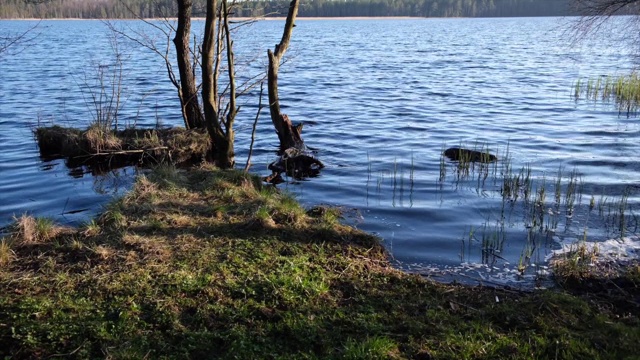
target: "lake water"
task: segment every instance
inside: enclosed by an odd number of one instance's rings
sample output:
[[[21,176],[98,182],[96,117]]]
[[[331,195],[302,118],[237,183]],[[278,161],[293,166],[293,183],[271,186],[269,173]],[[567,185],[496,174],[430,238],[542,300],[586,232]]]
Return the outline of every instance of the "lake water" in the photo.
[[[558,18],[515,18],[509,19],[299,20],[295,29],[288,62],[281,68],[280,93],[283,110],[296,122],[305,122],[303,137],[327,166],[318,178],[280,185],[307,205],[324,204],[344,206],[346,219],[360,228],[380,235],[399,266],[411,271],[447,273],[448,269],[459,268],[457,273],[480,279],[487,276],[515,278],[518,267],[529,277],[544,269],[545,257],[562,243],[586,236],[595,241],[636,232],[634,209],[639,200],[637,182],[640,169],[640,126],[637,119],[619,115],[612,105],[597,105],[572,99],[572,85],[577,79],[628,73],[635,63],[625,39],[609,32],[573,45],[566,33],[570,20]],[[40,35],[26,46],[0,56],[0,226],[6,226],[14,215],[27,214],[51,217],[62,223],[78,225],[100,211],[103,205],[130,188],[137,171],[131,167],[96,177],[82,169],[68,169],[61,160],[42,162],[31,131],[39,123],[84,127],[92,120],[91,101],[97,69],[113,60],[107,27],[99,21],[42,21],[35,30]],[[146,49],[126,41],[119,42],[125,65],[121,124],[181,126],[180,107],[160,58]],[[264,21],[242,29],[236,40],[238,57],[258,59],[245,67],[252,75],[266,68],[266,50],[279,40],[283,21]],[[440,157],[444,147],[487,147],[501,158],[497,165],[460,174],[455,164]],[[278,141],[265,110],[260,119],[251,171],[266,176],[266,165],[274,159]],[[531,170],[531,200],[505,199],[502,193],[507,151],[515,173],[525,166]],[[256,91],[241,99],[243,107],[236,125],[238,163],[244,165],[257,104]],[[18,32],[36,24],[28,21],[0,21],[0,33]],[[581,196],[565,199],[573,170]],[[555,205],[555,182],[562,167],[561,196]],[[115,22],[121,28],[146,29],[135,21]],[[535,207],[535,193],[546,188],[544,205]],[[620,203],[626,204],[620,217]]]

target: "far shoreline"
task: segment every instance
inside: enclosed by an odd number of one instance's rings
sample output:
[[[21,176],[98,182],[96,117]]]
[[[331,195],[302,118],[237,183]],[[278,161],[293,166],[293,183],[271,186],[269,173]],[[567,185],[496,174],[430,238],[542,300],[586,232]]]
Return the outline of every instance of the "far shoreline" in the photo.
[[[372,16],[356,17],[351,16],[347,17],[297,17],[296,20],[347,20],[407,20],[430,19],[437,19],[440,17],[422,17],[400,16],[392,16],[370,17]],[[109,18],[105,19],[89,18],[0,18],[0,21],[4,20],[19,21],[63,21],[67,20],[72,21],[101,21],[124,20],[142,20],[135,18]],[[286,20],[286,17],[258,17],[254,18],[244,17],[235,17],[230,20],[241,21],[251,20],[262,21],[282,21]],[[163,18],[144,18],[145,21],[164,20]],[[204,21],[205,17],[195,17],[191,20]],[[176,20],[176,18],[168,18],[168,20]]]

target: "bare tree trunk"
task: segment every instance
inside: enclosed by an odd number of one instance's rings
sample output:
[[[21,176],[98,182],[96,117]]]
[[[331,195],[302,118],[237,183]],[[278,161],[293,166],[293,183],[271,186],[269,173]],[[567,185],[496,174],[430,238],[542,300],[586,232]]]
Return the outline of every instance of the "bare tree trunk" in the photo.
[[[235,64],[233,48],[233,42],[231,39],[231,35],[229,23],[229,18],[230,14],[227,0],[222,0],[223,10],[223,24],[225,36],[227,56],[227,69],[229,81],[229,109],[224,124],[225,136],[224,143],[221,144],[221,150],[218,155],[218,161],[226,167],[232,168],[235,164],[235,154],[234,149],[235,133],[233,126],[239,108],[236,102]]]
[[[218,125],[218,109],[216,89],[217,85],[213,79],[217,79],[217,69],[214,70],[213,64],[217,53],[216,48],[217,44],[215,26],[216,20],[217,0],[207,0],[206,7],[206,16],[203,45],[202,50],[202,92],[205,122],[212,146],[214,156],[217,151],[216,145],[223,136]]]
[[[191,26],[192,0],[178,0],[178,24],[174,41],[176,49],[180,80],[180,84],[179,95],[182,107],[182,112],[185,119],[185,123],[188,128],[200,128],[204,127],[204,120],[200,109],[195,78],[193,68],[191,64],[190,40]]]
[[[233,123],[238,110],[236,103],[236,96],[235,73],[232,44],[229,26],[227,0],[222,0],[222,8],[218,9],[217,0],[207,0],[207,10],[204,39],[202,51],[202,92],[206,127],[212,143],[213,159],[217,166],[224,169],[231,168],[235,165],[235,157],[234,146],[235,134],[233,128]],[[229,76],[229,110],[225,119],[221,119],[220,104],[217,93],[218,81],[220,73],[220,64],[223,47],[222,41],[226,41],[227,59],[227,69]],[[216,18],[218,16],[218,31],[215,30]]]
[[[279,138],[281,151],[294,147],[300,149],[304,148],[304,143],[300,135],[301,127],[293,126],[287,115],[281,113],[278,94],[278,76],[279,66],[290,42],[295,20],[297,16],[299,4],[299,0],[292,0],[290,3],[288,13],[282,38],[279,44],[275,45],[275,51],[268,50],[269,65],[268,72],[268,90],[270,114],[274,126]]]
[[[281,113],[278,95],[278,71],[284,55],[288,48],[299,6],[299,0],[291,0],[281,41],[275,47],[275,51],[268,50],[269,67],[267,72],[270,115],[280,141],[280,155],[278,159],[270,164],[268,168],[274,172],[264,180],[275,184],[282,182],[281,173],[285,173],[297,179],[316,176],[324,166],[306,147],[301,137],[302,123],[294,127],[287,115]]]

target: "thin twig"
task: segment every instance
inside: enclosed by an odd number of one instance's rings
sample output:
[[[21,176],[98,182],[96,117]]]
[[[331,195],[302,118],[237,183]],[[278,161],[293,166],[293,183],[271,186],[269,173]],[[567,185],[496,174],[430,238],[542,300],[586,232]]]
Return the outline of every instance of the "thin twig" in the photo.
[[[259,99],[258,108],[255,119],[253,125],[251,139],[250,147],[248,155],[246,164],[244,170],[247,173],[251,165],[251,160],[254,143],[255,139],[255,135],[258,121],[260,114],[261,111],[263,107],[262,102],[263,90],[263,86],[264,82],[260,82],[260,92]]]
[[[145,149],[127,150],[105,151],[96,153],[92,153],[87,155],[82,155],[73,157],[74,159],[77,158],[100,156],[120,155],[135,154],[144,153],[152,151],[161,150],[166,150],[170,149],[166,146],[160,146],[152,148]]]

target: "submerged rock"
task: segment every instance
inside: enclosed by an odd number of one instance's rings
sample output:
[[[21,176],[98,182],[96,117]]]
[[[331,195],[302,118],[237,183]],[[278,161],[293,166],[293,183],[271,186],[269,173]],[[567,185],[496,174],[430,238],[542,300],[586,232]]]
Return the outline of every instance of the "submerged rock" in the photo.
[[[498,160],[495,155],[491,154],[487,151],[479,151],[456,147],[452,147],[445,150],[443,154],[451,160],[456,161],[473,162],[477,162],[486,163],[493,162]]]

